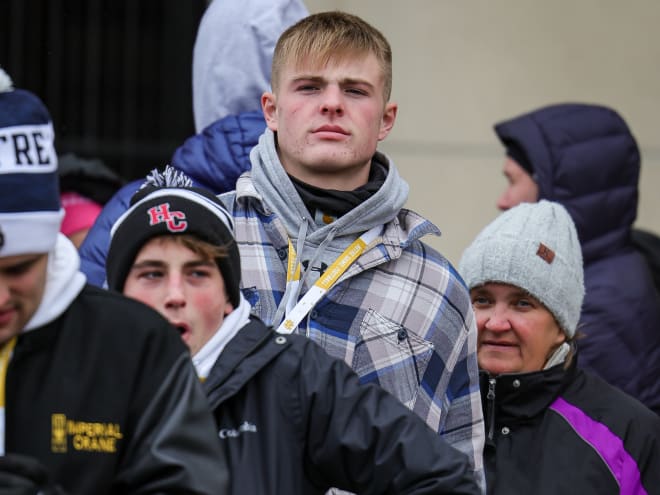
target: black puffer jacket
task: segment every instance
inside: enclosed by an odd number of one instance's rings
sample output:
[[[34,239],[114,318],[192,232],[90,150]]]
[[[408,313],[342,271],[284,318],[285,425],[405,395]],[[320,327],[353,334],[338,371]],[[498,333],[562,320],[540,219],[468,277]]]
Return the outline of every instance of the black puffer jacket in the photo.
[[[470,472],[467,457],[447,444],[395,398],[376,385],[361,385],[353,371],[342,361],[331,358],[316,344],[302,336],[277,334],[254,318],[229,342],[203,385],[215,412],[220,438],[231,464],[232,494],[323,494],[330,486],[365,494],[476,494],[480,492]]]

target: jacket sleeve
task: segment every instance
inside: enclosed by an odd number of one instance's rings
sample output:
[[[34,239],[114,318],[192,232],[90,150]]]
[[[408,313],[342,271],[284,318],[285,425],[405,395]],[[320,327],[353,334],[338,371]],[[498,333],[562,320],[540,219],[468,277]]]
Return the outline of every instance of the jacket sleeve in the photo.
[[[122,187],[106,204],[80,247],[79,252],[81,260],[81,270],[86,276],[89,284],[102,288],[106,280],[105,263],[110,242],[110,232],[114,223],[128,208],[132,195],[136,192],[143,180],[137,180]]]
[[[485,490],[485,476],[483,464],[483,453],[485,442],[485,431],[479,384],[479,373],[476,354],[477,344],[477,330],[473,312],[469,298],[460,298],[456,297],[453,302],[458,306],[463,301],[462,309],[464,316],[465,338],[457,341],[454,353],[456,359],[443,398],[443,405],[445,409],[444,421],[441,427],[441,435],[452,445],[469,456],[473,471],[478,480],[481,487]]]
[[[217,194],[233,190],[238,177],[251,166],[249,155],[265,128],[265,121],[262,112],[247,112],[234,116],[229,116],[212,123],[200,133],[189,137],[173,154],[170,164],[191,178],[196,186],[203,187]],[[105,281],[105,262],[110,242],[110,231],[114,223],[128,208],[132,196],[144,180],[140,179],[123,186],[106,204],[80,248],[81,270],[87,277],[89,283],[102,288]]]
[[[115,483],[116,493],[147,494],[175,493],[196,494],[229,494],[229,472],[226,457],[219,442],[215,425],[206,397],[197,378],[187,353],[182,353],[165,378],[145,410],[141,411],[137,424],[126,450]]]
[[[455,449],[428,427],[419,417],[404,406],[394,397],[375,384],[360,384],[357,375],[342,361],[333,359],[310,340],[301,363],[300,378],[300,398],[301,422],[306,426],[307,444],[306,448],[311,476],[329,486],[365,494],[477,494],[481,492],[471,471],[467,456]]]

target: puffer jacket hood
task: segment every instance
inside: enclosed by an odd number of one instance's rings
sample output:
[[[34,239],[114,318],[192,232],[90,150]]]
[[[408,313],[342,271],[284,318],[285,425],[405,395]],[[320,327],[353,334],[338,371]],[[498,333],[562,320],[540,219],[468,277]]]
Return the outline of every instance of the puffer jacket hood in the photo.
[[[640,155],[636,141],[625,122],[617,112],[605,106],[567,103],[548,106],[496,124],[495,132],[505,147],[515,147],[526,156],[533,168],[534,178],[539,188],[539,198],[558,202],[566,207],[575,222],[582,248],[585,263],[614,253],[629,245],[630,231],[637,214]]]

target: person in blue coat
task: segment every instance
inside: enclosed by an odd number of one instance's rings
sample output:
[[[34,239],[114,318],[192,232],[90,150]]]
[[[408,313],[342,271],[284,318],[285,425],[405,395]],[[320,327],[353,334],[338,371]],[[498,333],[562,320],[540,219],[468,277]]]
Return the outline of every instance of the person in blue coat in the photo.
[[[506,149],[507,155],[503,170],[509,184],[496,203],[500,209],[506,210],[524,201],[532,202],[544,199],[557,202],[566,208],[575,223],[581,245],[584,263],[586,293],[578,327],[584,338],[578,340],[581,367],[594,373],[638,399],[660,415],[660,305],[651,274],[642,256],[631,243],[631,230],[637,214],[640,156],[636,141],[623,118],[614,110],[600,105],[584,104],[557,104],[538,109],[495,125],[495,132]]]
[[[233,0],[211,2],[200,23],[193,54],[193,106],[196,134],[185,141],[173,154],[169,165],[187,174],[197,186],[206,188],[217,194],[234,189],[236,180],[241,173],[250,168],[249,153],[266,127],[261,108],[260,97],[269,87],[272,54],[278,37],[286,28],[309,14],[302,0]],[[81,269],[90,284],[102,287],[105,281],[105,261],[110,240],[109,232],[113,224],[128,207],[131,197],[145,180],[139,179],[126,185],[115,194],[105,206],[80,248]]]

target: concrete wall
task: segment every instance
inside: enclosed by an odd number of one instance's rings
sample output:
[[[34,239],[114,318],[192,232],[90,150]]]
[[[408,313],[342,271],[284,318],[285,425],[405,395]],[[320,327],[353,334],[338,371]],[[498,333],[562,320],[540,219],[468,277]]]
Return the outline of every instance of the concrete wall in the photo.
[[[642,151],[642,171],[637,225],[660,232],[660,88],[660,32],[656,26],[660,15],[660,2],[653,0],[557,0],[550,2],[515,0],[305,0],[311,12],[338,9],[357,14],[379,28],[390,40],[394,54],[394,86],[392,99],[400,105],[396,127],[380,148],[393,158],[412,188],[408,206],[432,219],[443,232],[443,237],[425,239],[456,264],[464,248],[487,222],[498,215],[494,202],[506,183],[501,173],[503,150],[492,130],[493,123],[549,103],[575,101],[606,104],[618,110],[632,128]]]

